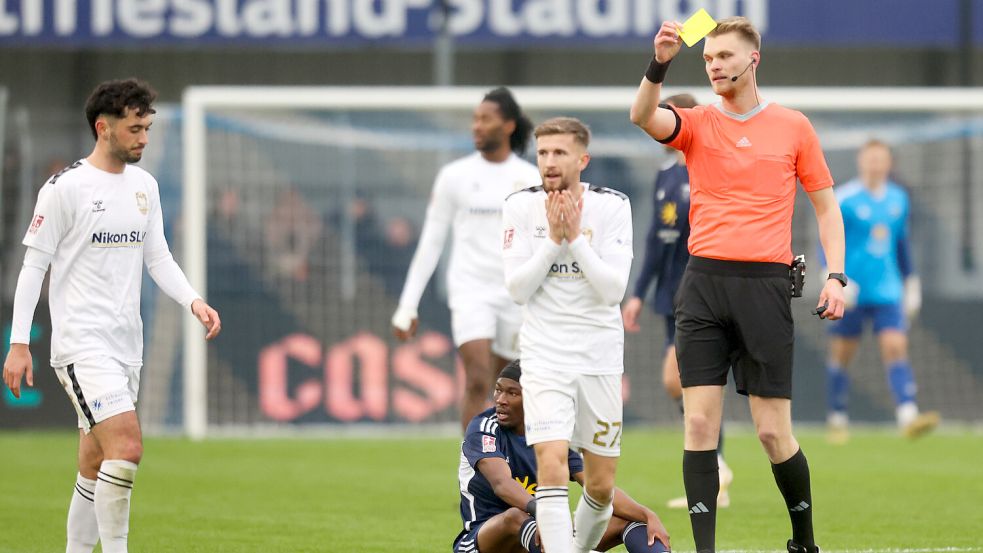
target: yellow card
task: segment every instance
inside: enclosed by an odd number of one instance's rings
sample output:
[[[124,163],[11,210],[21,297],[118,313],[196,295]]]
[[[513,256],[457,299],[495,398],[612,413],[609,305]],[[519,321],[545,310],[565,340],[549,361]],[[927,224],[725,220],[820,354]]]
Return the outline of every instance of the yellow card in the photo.
[[[688,47],[692,47],[703,38],[717,26],[716,22],[705,9],[702,8],[684,22],[683,27],[679,33],[680,36]]]

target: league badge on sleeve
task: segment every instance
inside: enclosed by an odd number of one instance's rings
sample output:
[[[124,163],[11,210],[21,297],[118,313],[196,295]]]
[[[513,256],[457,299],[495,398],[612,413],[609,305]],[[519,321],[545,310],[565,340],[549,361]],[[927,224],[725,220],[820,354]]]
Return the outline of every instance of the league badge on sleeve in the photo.
[[[510,249],[513,243],[514,235],[514,228],[509,228],[504,231],[504,238],[503,249]]]
[[[482,452],[487,453],[496,452],[496,437],[489,435],[482,435]]]
[[[29,233],[33,234],[37,234],[44,220],[44,215],[35,215],[35,216],[29,228]]]
[[[149,211],[147,195],[143,192],[136,192],[136,201],[138,209],[142,215],[147,215],[148,211]]]

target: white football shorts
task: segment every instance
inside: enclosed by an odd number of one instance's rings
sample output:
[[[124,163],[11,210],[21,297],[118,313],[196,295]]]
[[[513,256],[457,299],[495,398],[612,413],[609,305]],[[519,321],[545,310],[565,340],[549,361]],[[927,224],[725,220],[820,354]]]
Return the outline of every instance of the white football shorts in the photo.
[[[570,442],[570,447],[576,450],[582,449],[601,456],[619,457],[623,424],[622,374],[590,375],[562,371],[542,370],[523,367],[521,381],[525,419],[526,442],[530,445],[549,441],[564,440]]]
[[[519,357],[518,341],[522,318],[521,307],[507,296],[503,298],[470,298],[465,302],[460,302],[451,309],[451,322],[453,339],[456,347],[473,340],[492,339],[492,352],[506,359],[513,360]]]
[[[59,380],[69,396],[78,415],[78,427],[89,433],[94,425],[104,420],[121,413],[134,410],[138,395],[141,366],[130,366],[108,357],[92,357],[67,366],[54,369]]]

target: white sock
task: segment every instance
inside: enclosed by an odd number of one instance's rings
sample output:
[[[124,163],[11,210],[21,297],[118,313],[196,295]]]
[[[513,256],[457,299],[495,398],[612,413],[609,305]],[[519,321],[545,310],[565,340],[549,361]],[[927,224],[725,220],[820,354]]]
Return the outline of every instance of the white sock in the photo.
[[[896,411],[896,415],[898,426],[902,428],[911,423],[919,414],[919,410],[916,403],[912,402],[906,402],[897,406]]]
[[[91,553],[99,539],[98,525],[96,519],[94,500],[96,481],[86,478],[79,473],[72,497],[68,514],[67,527],[67,542],[66,553]]]
[[[574,543],[575,551],[582,553],[587,553],[597,546],[604,534],[613,512],[613,500],[605,505],[592,498],[585,489],[574,512]],[[537,514],[539,503],[537,500]]]
[[[97,479],[95,501],[95,509],[103,553],[127,553],[127,542],[129,519],[130,498],[137,468],[137,464],[124,460],[106,460],[101,464]]]
[[[569,507],[567,486],[561,487],[539,487],[536,492],[536,517],[541,539],[542,550],[551,553],[573,553],[573,527]]]
[[[849,415],[844,411],[830,411],[827,415],[827,425],[834,428],[847,428],[849,424]]]

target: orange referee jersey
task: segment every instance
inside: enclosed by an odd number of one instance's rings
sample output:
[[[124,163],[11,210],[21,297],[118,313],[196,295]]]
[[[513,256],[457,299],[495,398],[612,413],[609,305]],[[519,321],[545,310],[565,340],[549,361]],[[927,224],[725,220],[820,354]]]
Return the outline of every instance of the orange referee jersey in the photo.
[[[725,112],[719,104],[674,110],[679,118],[676,131],[663,142],[685,153],[691,193],[689,253],[695,256],[727,260],[791,263],[791,229],[797,178],[808,193],[831,186],[833,182],[816,134],[808,119],[802,113],[774,104],[765,103],[747,114],[738,115]]]

